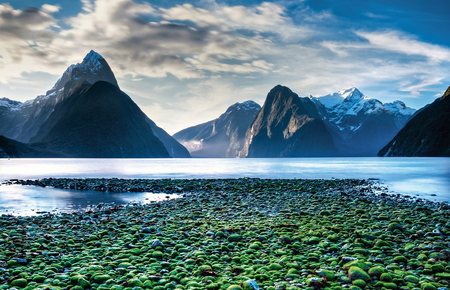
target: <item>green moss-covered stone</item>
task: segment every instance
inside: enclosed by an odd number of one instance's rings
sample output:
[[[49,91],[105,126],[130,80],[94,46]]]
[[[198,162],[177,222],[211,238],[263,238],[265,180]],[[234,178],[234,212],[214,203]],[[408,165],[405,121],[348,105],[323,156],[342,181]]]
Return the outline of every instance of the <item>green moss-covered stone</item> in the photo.
[[[361,279],[365,281],[369,281],[370,280],[370,276],[362,269],[356,266],[351,266],[348,271],[348,275],[349,277],[352,281],[354,280]]]

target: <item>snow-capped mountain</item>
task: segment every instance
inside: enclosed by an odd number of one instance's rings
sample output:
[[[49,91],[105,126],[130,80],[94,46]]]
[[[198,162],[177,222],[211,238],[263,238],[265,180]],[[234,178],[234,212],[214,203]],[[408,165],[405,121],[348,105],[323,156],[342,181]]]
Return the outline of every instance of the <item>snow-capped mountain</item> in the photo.
[[[354,87],[320,97],[310,97],[316,104],[320,112],[334,133],[336,144],[340,144],[342,155],[355,155],[374,156],[406,123],[410,117],[414,114],[415,110],[406,106],[403,102],[399,101],[384,104],[380,101],[366,96],[356,88]]]
[[[81,63],[70,65],[51,89],[45,94],[23,103],[3,99],[0,103],[0,135],[24,143],[38,143],[49,151],[62,153],[67,156],[78,157],[189,157],[188,151],[174,139],[145,115],[133,101],[119,87],[116,79],[110,67],[104,58],[96,52],[91,50],[84,58]]]
[[[358,99],[362,97],[364,97],[360,91],[356,88],[348,88],[350,89],[345,89],[334,93],[323,96],[317,99],[327,108],[331,108],[347,99]]]
[[[231,106],[222,114],[216,119],[191,127],[182,130],[174,135],[175,138],[187,148],[188,148],[192,156],[197,157],[237,157],[239,152],[242,148],[247,130],[261,108],[260,105],[252,101],[247,101],[240,103],[236,103]]]

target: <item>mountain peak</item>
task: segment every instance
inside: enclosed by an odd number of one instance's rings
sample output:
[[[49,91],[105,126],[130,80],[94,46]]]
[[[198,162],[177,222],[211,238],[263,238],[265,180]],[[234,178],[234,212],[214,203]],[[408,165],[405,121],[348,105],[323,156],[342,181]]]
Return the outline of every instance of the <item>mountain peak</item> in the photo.
[[[358,100],[364,98],[364,96],[360,90],[355,87],[350,88],[346,89],[345,89],[338,92],[341,96],[347,100]]]
[[[59,92],[65,91],[69,94],[80,85],[84,83],[93,84],[99,81],[105,81],[110,83],[117,87],[119,86],[113,72],[104,58],[98,53],[93,50],[91,50],[83,59],[81,63],[71,64],[65,71],[61,77],[56,83],[52,89],[47,92],[44,98],[47,98],[53,95],[60,95],[55,98],[60,100],[63,96]]]
[[[242,102],[238,102],[228,107],[227,112],[231,111],[242,110],[247,111],[254,110],[258,110],[261,108],[260,105],[255,102],[251,100],[249,100]]]
[[[289,94],[292,93],[294,93],[287,87],[279,84],[277,85],[270,90],[269,94],[285,93],[285,92]]]
[[[101,55],[97,52],[93,50],[90,50],[88,54],[86,54],[85,58],[84,56],[83,63],[84,63],[89,60],[93,60],[104,59],[102,55]]]
[[[106,62],[106,60],[98,53],[93,50],[91,50],[83,59],[82,63],[81,64],[89,67],[92,69],[97,70],[97,71],[102,69],[102,68]]]

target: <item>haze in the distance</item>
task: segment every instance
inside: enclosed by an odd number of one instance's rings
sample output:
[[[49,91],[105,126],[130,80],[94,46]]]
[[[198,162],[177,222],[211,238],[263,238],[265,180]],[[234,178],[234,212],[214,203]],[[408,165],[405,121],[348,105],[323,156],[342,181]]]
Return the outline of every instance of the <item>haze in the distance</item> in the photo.
[[[107,58],[122,87],[151,118],[170,133],[215,118],[231,104],[250,99],[262,104],[269,89],[280,82],[302,95],[322,96],[348,87],[358,87],[367,95],[385,102],[401,99],[411,107],[419,108],[441,95],[449,84],[450,40],[446,30],[450,25],[448,14],[450,4],[446,1],[380,1],[368,3],[364,1],[281,1],[270,2],[250,1],[197,1],[191,3],[176,1],[137,1],[131,0],[33,1],[30,9],[31,1],[18,1],[0,2],[0,96],[23,101],[45,93],[56,81],[68,65],[78,62],[89,50],[94,49]]]

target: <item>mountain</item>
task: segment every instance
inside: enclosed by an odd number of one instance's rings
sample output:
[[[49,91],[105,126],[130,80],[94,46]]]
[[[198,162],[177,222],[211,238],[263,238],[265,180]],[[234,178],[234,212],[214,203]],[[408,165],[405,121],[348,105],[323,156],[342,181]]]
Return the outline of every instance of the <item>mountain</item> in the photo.
[[[4,99],[0,104],[0,134],[12,139],[25,143],[38,143],[51,151],[59,152],[72,157],[189,157],[188,151],[174,139],[145,115],[127,95],[121,91],[114,75],[106,60],[99,54],[91,50],[84,58],[82,62],[69,66],[53,87],[43,95],[23,103],[13,103],[9,100]]]
[[[43,95],[39,96],[33,100],[28,101],[24,103],[18,108],[0,113],[0,133],[8,137],[25,143],[31,140],[45,121],[53,112],[57,104],[75,92],[82,84],[93,84],[98,81],[105,81],[110,83],[117,87],[118,85],[114,75],[106,60],[99,54],[91,50],[84,58],[81,63],[70,65],[52,88]]]
[[[311,99],[316,105],[323,119],[333,135],[334,140],[339,150],[339,155],[344,156],[376,156],[377,152],[388,142],[393,138],[409,119],[414,114],[415,110],[406,106],[403,102],[399,101],[384,104],[376,99],[369,98],[356,88],[351,88],[321,97]]]
[[[147,123],[145,115],[131,99],[117,87],[108,82],[100,81],[92,85],[87,84],[81,87],[70,96],[57,104],[54,111],[31,140],[32,144],[38,144],[49,150],[60,152],[70,157],[85,158],[122,158],[169,157],[168,152],[163,144],[154,134],[151,128]]]
[[[246,140],[239,156],[246,157],[302,157],[325,156],[332,156],[337,153],[332,136],[313,101],[309,98],[305,97],[301,98],[286,87],[277,84],[268,94],[264,104],[246,134]]]
[[[180,131],[172,136],[191,151],[190,152],[193,157],[237,157],[244,144],[246,132],[255,118],[261,107],[256,103],[252,101],[248,101],[241,103],[236,103],[231,106],[222,114],[218,118]]]
[[[7,138],[3,136],[0,136],[0,158],[34,158],[45,157],[50,155],[60,157],[65,157],[54,152],[50,152],[36,146],[32,146]]]
[[[450,88],[449,86],[443,96],[437,99],[432,103],[419,110],[388,144],[380,150],[378,156],[445,156],[450,157]]]

